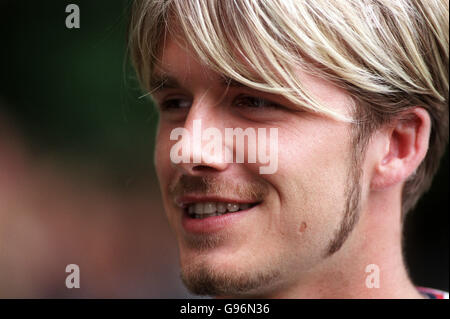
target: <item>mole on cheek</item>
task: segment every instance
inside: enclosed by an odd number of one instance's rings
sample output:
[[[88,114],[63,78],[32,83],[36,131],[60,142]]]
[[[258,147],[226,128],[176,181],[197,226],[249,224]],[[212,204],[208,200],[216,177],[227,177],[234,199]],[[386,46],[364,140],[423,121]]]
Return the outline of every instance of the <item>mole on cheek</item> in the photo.
[[[299,232],[304,232],[306,230],[307,226],[308,225],[304,222],[302,222],[299,229]]]

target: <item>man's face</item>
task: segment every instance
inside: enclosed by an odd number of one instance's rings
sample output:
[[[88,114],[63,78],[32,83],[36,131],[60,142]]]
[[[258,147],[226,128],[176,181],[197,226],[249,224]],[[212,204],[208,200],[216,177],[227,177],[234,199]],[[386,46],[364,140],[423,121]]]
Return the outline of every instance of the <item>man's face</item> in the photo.
[[[195,293],[227,296],[236,295],[256,296],[292,286],[306,280],[325,261],[330,245],[336,238],[348,204],[349,190],[356,183],[349,177],[353,166],[350,124],[337,121],[305,111],[282,97],[236,85],[227,86],[219,75],[197,61],[193,53],[185,49],[169,38],[162,51],[161,62],[155,70],[154,76],[171,79],[153,95],[160,108],[160,119],[156,144],[155,162],[165,208],[171,226],[175,232],[179,246],[182,277],[187,286]],[[278,128],[278,169],[274,174],[261,175],[259,171],[260,163],[225,163],[222,158],[213,163],[171,163],[170,150],[177,141],[169,139],[173,129],[183,127],[192,133],[194,120],[202,120],[202,130],[212,126],[223,132],[225,128],[267,128]],[[345,92],[329,83],[298,70],[298,75],[304,85],[320,102],[343,114],[350,114],[349,98]],[[196,203],[212,203],[209,208],[218,209],[219,203],[240,204],[241,211],[200,219],[190,217],[188,207]]]

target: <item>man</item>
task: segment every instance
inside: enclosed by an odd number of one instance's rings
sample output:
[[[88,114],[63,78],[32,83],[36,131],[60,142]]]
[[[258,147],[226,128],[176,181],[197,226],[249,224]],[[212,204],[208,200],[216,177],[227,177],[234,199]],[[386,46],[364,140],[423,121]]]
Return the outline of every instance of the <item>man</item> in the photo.
[[[224,297],[315,298],[420,298],[426,296],[409,279],[402,256],[401,236],[404,217],[429,186],[447,142],[448,128],[448,2],[409,0],[381,1],[359,0],[347,1],[250,0],[232,1],[182,0],[148,1],[135,2],[130,30],[132,58],[140,80],[155,102],[160,113],[155,159],[165,210],[178,239],[183,282],[193,293]],[[260,172],[267,160],[251,160],[252,132],[265,132],[276,128],[277,135],[269,138],[277,147],[277,168],[266,175]],[[233,140],[219,139],[221,147],[211,147],[211,137],[238,128],[247,133],[247,148]],[[239,153],[244,161],[228,160]],[[258,138],[257,150],[264,147]],[[210,130],[206,137],[197,133]]]

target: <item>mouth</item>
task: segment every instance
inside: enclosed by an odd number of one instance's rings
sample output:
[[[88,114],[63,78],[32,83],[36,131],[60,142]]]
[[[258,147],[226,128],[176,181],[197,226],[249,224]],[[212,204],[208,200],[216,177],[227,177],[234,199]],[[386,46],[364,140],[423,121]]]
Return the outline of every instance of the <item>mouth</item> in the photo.
[[[214,233],[225,229],[238,222],[246,216],[252,215],[255,210],[262,202],[234,199],[219,197],[204,197],[191,196],[185,197],[175,203],[181,208],[182,214],[182,226],[187,233],[196,234]]]
[[[243,211],[248,210],[252,208],[259,203],[247,203],[225,202],[193,202],[185,205],[184,210],[185,214],[190,218],[197,219],[202,219],[234,213]]]

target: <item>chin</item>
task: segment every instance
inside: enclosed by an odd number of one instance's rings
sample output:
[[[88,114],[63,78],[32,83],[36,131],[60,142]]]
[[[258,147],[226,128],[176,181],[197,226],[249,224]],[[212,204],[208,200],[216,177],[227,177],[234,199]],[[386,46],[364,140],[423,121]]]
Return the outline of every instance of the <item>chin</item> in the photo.
[[[254,260],[234,254],[216,251],[205,252],[193,251],[189,252],[183,252],[181,260],[181,277],[183,282],[190,292],[199,295],[206,295],[220,297],[259,297],[268,293],[276,287],[280,280],[280,267],[277,267],[277,263],[259,263]]]

